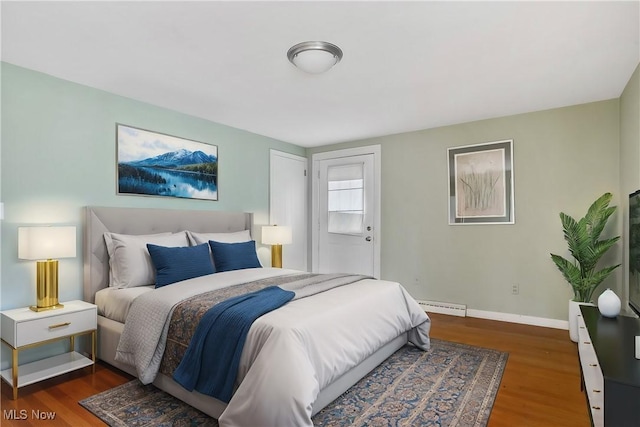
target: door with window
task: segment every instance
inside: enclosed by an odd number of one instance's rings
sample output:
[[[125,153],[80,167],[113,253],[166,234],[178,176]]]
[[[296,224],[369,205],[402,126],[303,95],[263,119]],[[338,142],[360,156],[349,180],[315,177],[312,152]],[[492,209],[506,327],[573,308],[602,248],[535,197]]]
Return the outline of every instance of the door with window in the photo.
[[[317,169],[317,206],[315,211],[317,215],[317,247],[314,264],[319,273],[344,273],[363,274],[379,277],[379,270],[376,253],[380,253],[377,247],[377,211],[375,165],[375,153],[323,159],[315,162]]]

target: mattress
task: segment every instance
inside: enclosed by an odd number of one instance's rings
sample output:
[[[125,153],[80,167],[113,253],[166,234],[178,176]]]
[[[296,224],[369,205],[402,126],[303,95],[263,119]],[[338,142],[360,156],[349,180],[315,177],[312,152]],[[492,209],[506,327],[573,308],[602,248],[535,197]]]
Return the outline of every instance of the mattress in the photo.
[[[110,287],[99,290],[95,295],[95,302],[99,315],[121,323],[124,323],[132,303],[134,299],[143,294],[155,290],[153,285],[128,288],[120,288]]]

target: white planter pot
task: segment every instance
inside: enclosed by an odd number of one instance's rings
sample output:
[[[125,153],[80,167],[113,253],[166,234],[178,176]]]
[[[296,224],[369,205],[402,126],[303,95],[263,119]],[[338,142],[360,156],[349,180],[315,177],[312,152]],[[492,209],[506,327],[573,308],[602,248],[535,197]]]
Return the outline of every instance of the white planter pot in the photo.
[[[569,299],[569,314],[568,318],[569,324],[569,331],[570,339],[574,342],[578,342],[578,323],[577,316],[581,314],[580,309],[580,305],[594,305],[590,303],[578,302]]]

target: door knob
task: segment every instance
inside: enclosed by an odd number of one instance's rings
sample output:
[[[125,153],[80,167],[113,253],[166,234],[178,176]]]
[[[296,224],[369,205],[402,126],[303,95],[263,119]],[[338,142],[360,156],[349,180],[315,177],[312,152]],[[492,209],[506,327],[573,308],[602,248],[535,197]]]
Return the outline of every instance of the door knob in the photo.
[[[372,227],[371,226],[367,226],[366,229],[367,231],[371,231],[372,229]]]
[[[372,237],[370,236],[368,236],[364,239],[368,242],[370,242],[372,239]]]

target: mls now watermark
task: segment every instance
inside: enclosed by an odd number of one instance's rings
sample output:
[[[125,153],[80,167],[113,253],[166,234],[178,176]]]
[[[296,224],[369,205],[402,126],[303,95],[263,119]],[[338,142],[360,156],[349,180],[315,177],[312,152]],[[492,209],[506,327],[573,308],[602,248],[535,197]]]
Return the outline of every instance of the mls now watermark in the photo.
[[[11,409],[9,410],[3,410],[3,418],[7,420],[28,420],[26,419],[35,420],[54,420],[56,416],[56,412],[52,411],[42,411],[34,409],[30,411],[24,409],[20,410],[16,409]]]

